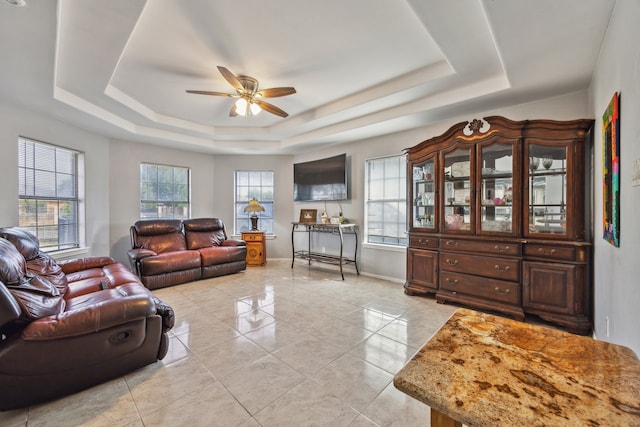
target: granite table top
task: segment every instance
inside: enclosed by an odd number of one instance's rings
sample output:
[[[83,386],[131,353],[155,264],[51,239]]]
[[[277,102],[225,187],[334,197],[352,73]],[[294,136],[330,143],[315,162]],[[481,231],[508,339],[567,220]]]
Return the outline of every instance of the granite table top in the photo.
[[[461,308],[446,323],[405,366],[393,379],[396,388],[430,406],[432,410],[470,426],[640,426],[640,364],[636,355],[629,348],[558,330]]]

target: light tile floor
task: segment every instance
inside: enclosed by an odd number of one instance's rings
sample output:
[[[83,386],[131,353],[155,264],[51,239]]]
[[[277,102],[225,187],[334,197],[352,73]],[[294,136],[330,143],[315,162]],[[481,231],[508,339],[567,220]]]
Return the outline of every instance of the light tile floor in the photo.
[[[155,294],[174,308],[177,323],[170,333],[170,351],[163,360],[106,383],[56,401],[20,410],[0,412],[0,426],[129,426],[244,426],[353,426],[425,426],[429,424],[429,408],[395,389],[392,382],[394,375],[455,311],[456,306],[438,304],[431,298],[405,296],[401,284],[350,273],[341,281],[338,271],[296,262],[294,269],[287,260],[270,260],[266,267],[251,267],[242,273],[155,290]]]

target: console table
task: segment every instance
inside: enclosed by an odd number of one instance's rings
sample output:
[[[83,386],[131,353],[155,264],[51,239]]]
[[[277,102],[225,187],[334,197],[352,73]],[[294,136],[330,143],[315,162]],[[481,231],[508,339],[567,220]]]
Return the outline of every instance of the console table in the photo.
[[[458,309],[445,324],[394,377],[394,384],[397,389],[431,406],[431,426],[505,426],[640,426],[640,363],[632,350],[626,347],[545,327],[465,309]]]
[[[359,275],[357,260],[358,241],[357,230],[357,225],[352,223],[340,224],[308,223],[292,222],[292,269],[296,258],[307,259],[310,266],[312,260],[315,261],[339,265],[342,280],[344,280],[343,265],[353,263],[357,274]],[[327,233],[339,237],[339,255],[321,253],[313,250],[312,245],[312,233]],[[345,256],[343,252],[345,235],[353,236],[355,240],[355,248],[353,258]],[[306,249],[296,250],[294,237],[296,232],[307,232],[308,244]]]

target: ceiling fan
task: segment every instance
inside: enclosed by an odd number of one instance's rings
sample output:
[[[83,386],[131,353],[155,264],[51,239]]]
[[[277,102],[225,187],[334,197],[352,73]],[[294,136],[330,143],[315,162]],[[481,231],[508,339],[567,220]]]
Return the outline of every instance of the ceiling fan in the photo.
[[[288,113],[272,104],[262,100],[262,98],[271,98],[284,96],[296,93],[295,87],[279,87],[259,90],[258,81],[254,78],[247,76],[240,75],[236,76],[225,67],[219,66],[217,68],[225,79],[233,86],[237,93],[232,94],[221,92],[194,90],[186,90],[187,93],[218,96],[223,96],[237,98],[230,111],[229,116],[234,117],[239,115],[243,116],[256,115],[262,110],[283,117],[287,117]]]

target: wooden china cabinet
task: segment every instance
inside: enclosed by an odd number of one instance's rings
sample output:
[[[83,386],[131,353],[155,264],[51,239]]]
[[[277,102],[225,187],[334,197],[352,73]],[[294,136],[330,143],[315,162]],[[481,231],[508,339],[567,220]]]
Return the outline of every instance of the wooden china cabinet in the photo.
[[[433,293],[439,303],[449,301],[503,313],[521,320],[529,313],[581,334],[591,334],[591,236],[589,231],[591,139],[592,120],[557,121],[549,120],[512,121],[503,117],[494,116],[456,124],[442,135],[425,141],[408,150],[409,241],[405,290],[409,295]]]

